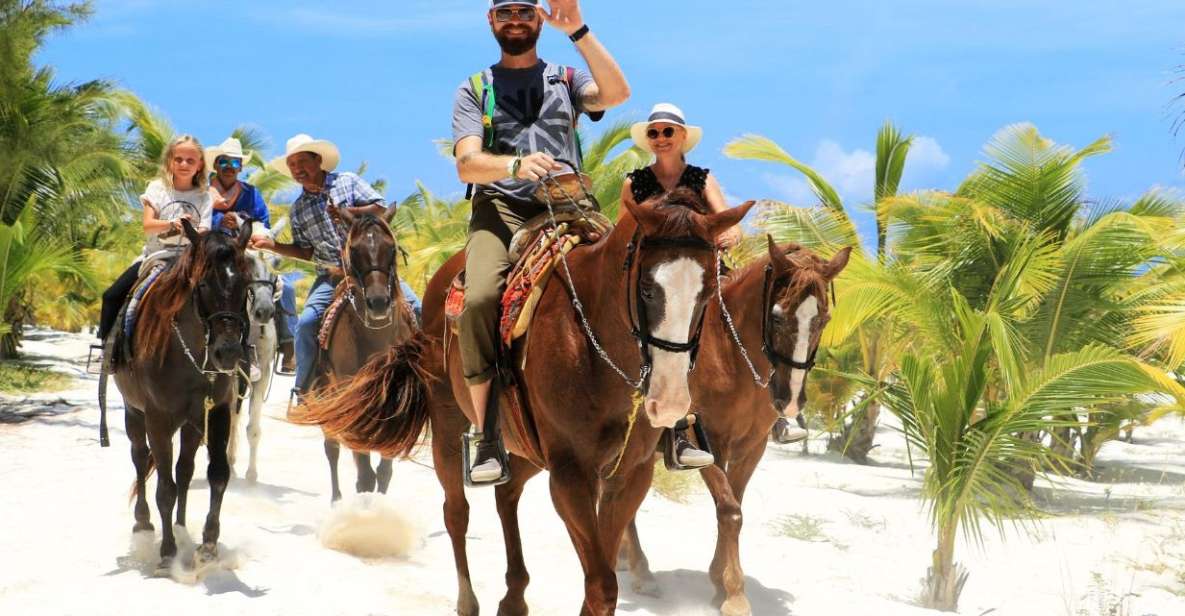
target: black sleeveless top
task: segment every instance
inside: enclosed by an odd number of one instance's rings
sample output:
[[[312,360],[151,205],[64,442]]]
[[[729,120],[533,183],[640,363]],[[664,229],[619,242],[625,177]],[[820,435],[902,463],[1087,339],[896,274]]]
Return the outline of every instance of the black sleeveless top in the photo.
[[[628,176],[631,181],[631,191],[635,203],[640,203],[666,192],[652,169],[648,166],[629,173]],[[685,168],[675,187],[691,188],[703,198],[709,170],[688,164]]]

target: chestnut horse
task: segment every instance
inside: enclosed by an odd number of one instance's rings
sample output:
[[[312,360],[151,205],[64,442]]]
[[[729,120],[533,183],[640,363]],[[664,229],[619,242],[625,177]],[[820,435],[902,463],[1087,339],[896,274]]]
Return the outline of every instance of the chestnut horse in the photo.
[[[346,207],[339,210],[342,221],[350,227],[342,253],[342,261],[347,283],[337,292],[347,294],[329,333],[328,351],[324,351],[312,377],[310,392],[294,422],[305,424],[321,423],[317,420],[340,404],[342,396],[354,397],[354,392],[342,394],[350,389],[354,377],[365,377],[361,373],[382,364],[382,360],[398,350],[418,333],[415,318],[403,297],[397,274],[397,241],[388,223],[397,210],[391,206],[382,218],[370,214],[354,215]],[[377,468],[372,468],[367,438],[351,441],[347,438],[346,446],[353,450],[357,471],[356,492],[386,492],[392,477],[392,458],[384,455]],[[341,499],[337,468],[340,446],[339,440],[327,429],[324,448],[330,469],[332,498],[335,502]]]
[[[204,437],[208,441],[210,505],[200,546],[194,556],[197,564],[215,561],[220,530],[220,509],[230,474],[227,453],[231,407],[237,396],[237,380],[245,354],[244,344],[248,328],[246,308],[250,273],[243,253],[250,236],[250,223],[243,225],[236,241],[217,231],[199,235],[186,218],[181,223],[190,243],[172,269],[162,274],[142,300],[135,332],[133,356],[113,363],[114,379],[125,401],[126,430],[131,443],[131,457],[136,470],[134,532],[153,530],[145,490],[146,479],[154,467],[158,472],[156,499],[163,531],[158,574],[167,575],[177,549],[171,512],[177,506],[176,525],[185,526],[187,493],[194,470],[195,454]],[[173,435],[182,430],[175,479],[173,473]]]
[[[716,457],[715,464],[700,471],[716,503],[718,530],[716,549],[709,571],[725,616],[751,615],[751,607],[744,593],[744,576],[739,557],[739,535],[742,523],[741,505],[747,484],[764,453],[771,428],[779,415],[791,420],[806,406],[805,379],[813,366],[821,335],[830,317],[827,289],[847,264],[851,249],[843,248],[828,262],[793,244],[778,248],[770,239],[767,256],[730,275],[717,299],[708,309],[709,326],[704,333],[699,368],[693,376],[690,388],[697,408],[704,412],[704,425]],[[644,592],[658,592],[639,540],[636,525],[632,519],[620,552],[633,574],[635,589]]]
[[[556,510],[566,525],[586,575],[581,615],[602,616],[616,613],[617,583],[613,562],[623,532],[649,488],[659,433],[690,412],[688,377],[698,345],[705,308],[715,290],[713,239],[742,219],[753,202],[717,214],[701,215],[690,208],[704,206],[696,194],[682,190],[629,209],[632,213],[596,244],[572,251],[542,295],[532,329],[511,349],[523,398],[532,415]],[[463,616],[476,616],[479,608],[470,577],[465,543],[469,508],[463,484],[462,435],[474,416],[460,366],[459,349],[444,312],[446,292],[465,263],[463,253],[448,260],[427,285],[424,307],[424,331],[441,332],[427,357],[399,349],[339,391],[332,404],[319,405],[307,420],[322,425],[330,434],[394,455],[406,453],[424,425],[418,406],[430,409],[434,468],[445,492],[444,519],[453,547],[459,587],[457,612]],[[524,592],[528,581],[519,535],[517,507],[525,482],[540,471],[523,457],[531,449],[504,430],[511,455],[512,479],[495,490],[507,548],[507,593],[500,603],[499,614],[527,614]],[[416,400],[415,376],[425,359],[444,376],[430,380],[431,394],[425,401]],[[597,498],[606,491],[616,496],[598,509]],[[642,408],[647,421],[634,421]]]
[[[584,569],[585,583],[581,615],[615,614],[618,590],[613,563],[621,535],[648,490],[653,470],[652,456],[662,428],[671,426],[690,411],[687,378],[698,344],[703,312],[715,289],[712,247],[716,236],[742,219],[753,203],[712,215],[700,215],[687,206],[703,206],[692,192],[682,191],[637,206],[599,243],[573,251],[543,293],[531,331],[511,350],[523,398],[534,420],[555,508],[565,523]],[[457,612],[465,616],[475,616],[479,611],[468,568],[465,537],[469,508],[463,487],[461,435],[474,416],[462,374],[459,349],[443,314],[447,288],[464,264],[464,255],[455,255],[436,273],[426,289],[425,330],[453,339],[443,346],[446,377],[437,383],[432,396],[432,440],[435,469],[445,492],[444,517],[453,546],[459,585]],[[497,508],[502,521],[508,561],[507,592],[500,604],[498,614],[527,614],[524,594],[528,579],[520,541],[517,507],[525,483],[541,470],[522,457],[527,450],[505,429],[511,457],[511,481],[496,488]],[[598,509],[597,502],[602,492],[615,495]],[[641,405],[647,421],[633,422]],[[640,373],[639,383],[628,378]]]

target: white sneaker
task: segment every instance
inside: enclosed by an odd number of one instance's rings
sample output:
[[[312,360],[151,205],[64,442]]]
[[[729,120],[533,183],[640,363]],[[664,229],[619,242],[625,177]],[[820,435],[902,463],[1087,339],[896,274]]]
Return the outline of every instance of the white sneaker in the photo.
[[[781,444],[790,444],[800,442],[808,438],[809,432],[805,429],[784,419],[779,419],[774,428],[776,435],[776,440]]]
[[[470,472],[470,478],[473,483],[488,483],[497,480],[502,476],[503,470],[502,466],[497,458],[492,457],[480,464],[473,466]]]
[[[704,467],[714,463],[714,456],[709,453],[691,446],[688,446],[678,453],[678,463],[686,467],[697,468]]]

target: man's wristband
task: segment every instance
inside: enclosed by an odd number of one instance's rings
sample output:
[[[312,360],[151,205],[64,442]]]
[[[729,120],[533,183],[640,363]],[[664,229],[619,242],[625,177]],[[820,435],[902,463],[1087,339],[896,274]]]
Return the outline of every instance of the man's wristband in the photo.
[[[569,36],[570,40],[575,43],[580,40],[590,32],[590,27],[586,24],[571,34]]]
[[[507,171],[511,179],[518,179],[518,173],[521,167],[522,161],[522,157],[516,157],[507,164]]]

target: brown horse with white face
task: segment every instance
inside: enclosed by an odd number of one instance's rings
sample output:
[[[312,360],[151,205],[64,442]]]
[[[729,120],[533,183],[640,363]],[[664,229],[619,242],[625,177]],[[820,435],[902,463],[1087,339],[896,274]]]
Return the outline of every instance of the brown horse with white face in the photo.
[[[554,505],[567,527],[584,569],[585,583],[582,615],[602,616],[615,613],[618,587],[612,564],[623,532],[649,488],[659,433],[689,413],[691,400],[687,377],[697,351],[706,308],[715,290],[714,237],[741,220],[753,203],[708,216],[692,210],[704,206],[694,193],[680,191],[629,209],[632,213],[596,244],[571,252],[538,302],[533,327],[512,349],[512,366],[537,432],[540,462],[549,472]],[[459,349],[445,315],[446,292],[464,265],[463,253],[452,258],[431,278],[424,297],[424,331],[441,335],[424,355],[416,339],[394,350],[336,393],[331,404],[318,404],[306,421],[323,425],[330,435],[393,455],[407,454],[425,424],[424,410],[430,411],[434,467],[445,492],[444,519],[452,542],[459,585],[457,612],[463,616],[478,614],[465,550],[469,508],[463,483],[462,436],[474,417],[461,369]],[[495,489],[507,547],[507,592],[498,609],[501,615],[527,614],[524,592],[528,581],[519,534],[517,507],[525,482],[541,470],[527,461],[534,447],[518,441],[515,431],[505,430],[513,478]],[[597,498],[606,492],[615,495],[598,509]],[[432,388],[426,399],[420,393],[425,385]]]
[[[851,248],[844,248],[827,261],[794,244],[778,247],[769,239],[768,255],[730,275],[718,299],[709,306],[699,366],[692,378],[691,389],[696,408],[703,411],[705,427],[717,461],[700,472],[717,505],[718,533],[715,555],[709,570],[724,616],[744,616],[752,613],[744,591],[744,576],[739,557],[739,534],[742,523],[741,503],[747,484],[764,453],[771,428],[778,416],[793,420],[806,404],[806,378],[814,364],[822,332],[830,318],[827,288],[848,264]],[[636,524],[631,522],[620,552],[633,574],[635,589],[650,594],[659,592],[638,539]]]
[[[691,398],[687,379],[698,348],[705,310],[715,290],[713,238],[742,219],[752,203],[717,214],[701,215],[687,206],[703,207],[694,194],[683,191],[636,206],[602,241],[569,254],[570,280],[562,263],[543,294],[530,332],[511,351],[525,403],[533,417],[555,508],[566,525],[584,569],[585,583],[581,614],[601,616],[615,613],[618,588],[613,562],[623,532],[650,486],[653,454],[662,428],[670,427],[689,412]],[[459,349],[443,314],[447,287],[464,264],[463,254],[448,261],[429,283],[425,296],[425,330],[452,339],[442,346],[445,374],[432,393],[432,441],[436,472],[445,490],[444,519],[453,545],[459,583],[457,613],[467,616],[478,614],[465,548],[469,508],[463,486],[461,435],[474,417],[461,371]],[[516,508],[525,483],[541,470],[525,460],[526,450],[510,431],[504,431],[511,456],[511,480],[495,489],[508,552],[507,591],[499,606],[499,614],[527,614],[524,594],[528,578],[521,547]],[[598,497],[605,492],[615,495],[598,509]]]
[[[217,231],[199,236],[187,219],[181,221],[190,243],[174,266],[156,281],[140,305],[134,340],[135,355],[113,364],[114,379],[125,401],[125,419],[136,476],[134,491],[134,531],[153,531],[145,490],[146,479],[154,467],[158,472],[156,499],[162,527],[161,562],[157,574],[166,574],[177,551],[172,514],[176,504],[176,525],[185,526],[188,488],[193,475],[196,452],[205,435],[209,454],[210,509],[195,560],[208,563],[216,558],[220,526],[220,509],[231,471],[227,459],[231,404],[235,401],[238,374],[245,355],[249,270],[243,253],[250,236],[250,223],[243,226],[236,241]],[[176,476],[172,467],[173,435],[181,430]],[[100,428],[105,431],[105,417]]]

